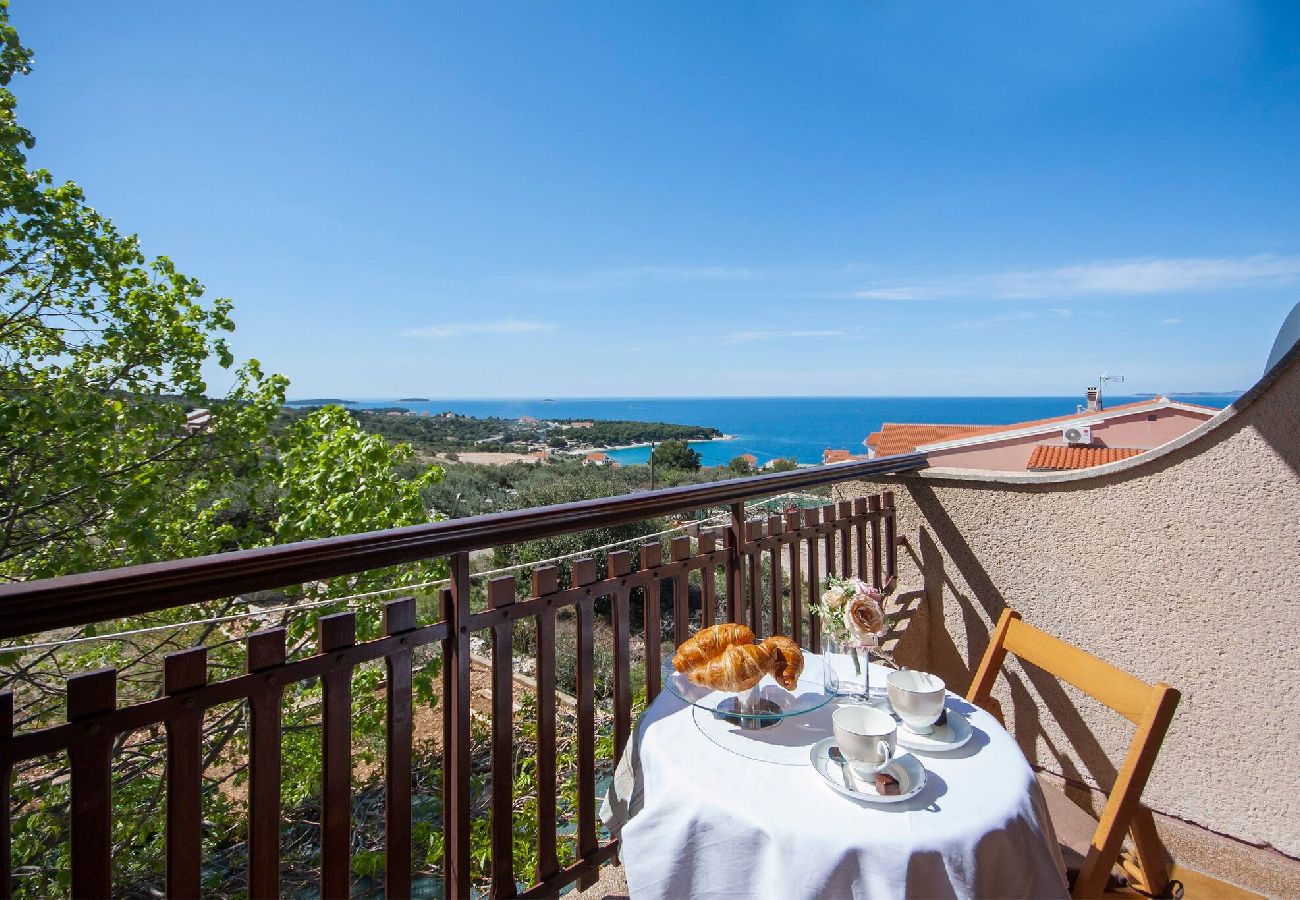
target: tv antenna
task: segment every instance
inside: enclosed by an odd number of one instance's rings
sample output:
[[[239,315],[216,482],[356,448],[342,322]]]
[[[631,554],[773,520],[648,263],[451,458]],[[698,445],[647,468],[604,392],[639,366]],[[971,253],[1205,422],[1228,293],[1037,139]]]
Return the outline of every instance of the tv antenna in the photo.
[[[1125,379],[1124,375],[1113,375],[1105,372],[1100,375],[1098,380],[1097,405],[1097,409],[1104,409],[1104,388],[1107,383],[1124,383]]]

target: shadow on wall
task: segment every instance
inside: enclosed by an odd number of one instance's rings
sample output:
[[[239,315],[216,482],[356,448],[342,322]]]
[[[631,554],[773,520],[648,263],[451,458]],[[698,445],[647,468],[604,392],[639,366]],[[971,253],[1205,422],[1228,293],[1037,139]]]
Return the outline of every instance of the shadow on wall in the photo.
[[[1293,382],[1292,389],[1281,395],[1279,407],[1292,411],[1290,415],[1280,416],[1258,416],[1254,423],[1257,432],[1294,473],[1300,476],[1300,390],[1296,390]],[[1283,382],[1276,387],[1286,390],[1286,381],[1281,378],[1282,374],[1293,366],[1300,365],[1300,342],[1294,342],[1290,348],[1269,370],[1261,381],[1237,401],[1237,405],[1244,405],[1278,381]],[[1279,343],[1288,338],[1294,341],[1300,337],[1300,304],[1296,305],[1278,337]],[[1278,355],[1280,348],[1275,347],[1274,353]],[[1293,333],[1288,335],[1288,327]]]
[[[959,650],[948,628],[927,628],[930,637],[929,658],[931,670],[946,680],[951,689],[965,691],[971,683],[975,669],[987,649],[992,625],[1009,605],[928,484],[913,481],[907,486],[929,528],[922,527],[919,534],[920,554],[919,563],[933,622],[944,623],[944,603],[957,602],[964,628],[966,647]],[[1049,768],[1072,780],[1084,781],[1074,762],[1075,757],[1082,761],[1095,783],[1108,791],[1118,773],[1099,741],[1086,724],[1076,704],[1055,676],[1026,663],[1007,664],[1002,673],[1011,690],[1014,736],[1033,764]],[[1073,747],[1073,754],[1058,747],[1040,721],[1042,714],[1052,715]],[[964,593],[946,571],[945,557],[974,595]],[[1038,753],[1045,745],[1053,760],[1045,762]],[[1041,699],[1041,705],[1026,683],[1026,679]]]

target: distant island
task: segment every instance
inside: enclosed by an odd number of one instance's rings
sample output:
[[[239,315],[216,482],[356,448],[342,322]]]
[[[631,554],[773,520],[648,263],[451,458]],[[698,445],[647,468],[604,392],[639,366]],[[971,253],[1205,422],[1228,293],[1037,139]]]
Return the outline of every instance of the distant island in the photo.
[[[356,401],[347,400],[335,398],[310,398],[308,399],[298,399],[285,401],[287,406],[312,406],[341,405],[346,406],[355,405]]]
[[[1228,391],[1202,391],[1180,392],[1169,392],[1162,396],[1174,397],[1211,397],[1238,396],[1245,392],[1239,390],[1232,390]],[[1163,395],[1155,393],[1139,393],[1132,396],[1145,397],[1154,397]]]
[[[637,446],[665,440],[702,441],[721,439],[726,436],[718,429],[706,426],[653,422],[614,420],[541,419],[532,416],[478,418],[448,410],[436,413],[414,412],[399,405],[378,408],[350,409],[350,413],[364,430],[381,435],[392,441],[408,443],[420,450],[433,454],[466,451],[524,453],[543,451],[548,454],[580,456],[590,452]],[[312,411],[310,405],[298,405],[283,412],[288,419],[304,417]],[[340,403],[335,400],[321,400],[317,405]]]
[[[407,397],[403,398],[399,398],[399,402],[430,402],[429,398],[421,397]]]

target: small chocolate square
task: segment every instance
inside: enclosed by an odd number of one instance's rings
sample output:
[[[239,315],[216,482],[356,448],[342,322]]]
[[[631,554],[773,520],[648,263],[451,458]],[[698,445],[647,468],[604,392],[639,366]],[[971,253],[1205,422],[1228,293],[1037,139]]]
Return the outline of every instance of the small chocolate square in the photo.
[[[885,772],[878,772],[875,777],[875,786],[877,793],[883,796],[896,796],[900,794],[901,790],[899,782],[895,777]]]

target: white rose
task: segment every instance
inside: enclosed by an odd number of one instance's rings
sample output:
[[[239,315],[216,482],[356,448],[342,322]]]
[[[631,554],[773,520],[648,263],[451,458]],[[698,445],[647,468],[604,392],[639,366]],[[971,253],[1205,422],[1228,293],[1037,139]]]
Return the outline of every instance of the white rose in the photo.
[[[846,596],[840,591],[836,589],[830,589],[822,594],[822,599],[829,609],[834,610],[838,610],[843,604]]]

